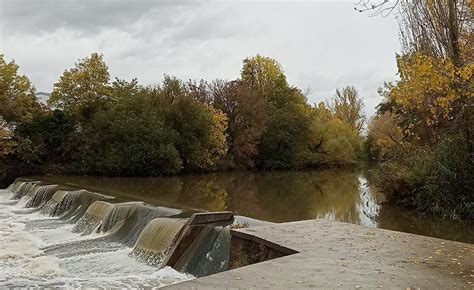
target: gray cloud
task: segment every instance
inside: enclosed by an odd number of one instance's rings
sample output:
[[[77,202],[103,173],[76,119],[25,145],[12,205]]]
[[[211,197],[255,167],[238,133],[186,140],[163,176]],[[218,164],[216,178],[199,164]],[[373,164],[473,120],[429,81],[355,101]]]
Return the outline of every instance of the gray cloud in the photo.
[[[35,34],[42,33],[47,33],[61,28],[68,29],[90,33],[94,33],[106,28],[130,29],[132,24],[149,15],[154,15],[156,23],[165,24],[172,24],[172,15],[179,12],[182,9],[188,9],[201,4],[198,2],[173,0],[165,1],[139,0],[130,1],[118,0],[42,0],[38,1],[34,0],[2,0],[0,4],[1,10],[2,25],[6,26],[5,33],[12,33],[19,32]]]
[[[162,1],[140,0],[136,1],[108,0],[97,1],[49,0],[0,0],[0,49],[7,59],[14,58],[21,68],[22,72],[29,76],[40,91],[49,91],[62,72],[76,61],[96,51],[103,53],[112,75],[126,79],[137,77],[143,84],[158,83],[165,72],[186,79],[238,78],[243,58],[259,53],[275,58],[283,65],[289,81],[303,89],[311,86],[312,92],[308,98],[311,103],[319,102],[333,95],[336,88],[353,84],[365,98],[368,115],[372,114],[380,98],[375,91],[386,81],[394,80],[396,71],[394,55],[399,48],[396,22],[394,18],[370,17],[353,12],[353,1],[276,2],[272,1]]]

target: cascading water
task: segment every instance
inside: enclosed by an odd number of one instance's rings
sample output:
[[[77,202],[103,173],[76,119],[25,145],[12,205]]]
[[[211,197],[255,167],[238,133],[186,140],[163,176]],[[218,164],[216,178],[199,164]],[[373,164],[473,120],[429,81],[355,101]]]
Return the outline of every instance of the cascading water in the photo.
[[[127,213],[127,207],[130,212],[126,219],[124,219],[122,224],[119,228],[112,232],[109,237],[111,241],[122,243],[130,247],[133,247],[138,239],[142,231],[148,224],[152,220],[159,217],[171,217],[176,216],[182,213],[180,210],[163,207],[154,207],[140,203],[131,203],[122,205],[124,207],[115,207],[106,218],[106,220],[103,224],[101,231],[108,231],[114,224],[114,220],[116,220],[123,214]]]
[[[33,181],[27,181],[29,182],[24,181],[26,182],[20,182],[20,184],[15,189],[12,193],[11,199],[15,199],[15,200],[19,199],[23,196],[27,194],[37,182]]]
[[[202,232],[199,237],[188,250],[181,260],[175,266],[176,269],[182,272],[189,273],[197,277],[205,276],[224,271],[227,269],[227,263],[229,258],[230,246],[230,226],[223,227],[219,226],[215,227],[209,226],[207,230]]]
[[[180,273],[168,267],[159,268],[183,230],[190,214],[177,209],[150,206],[140,202],[118,202],[111,197],[83,190],[65,190],[62,186],[45,184],[37,181],[18,180],[6,190],[0,190],[0,287],[155,287],[192,278],[188,273],[200,276],[225,270],[228,257],[230,240],[229,227],[207,225],[193,240],[189,248],[181,257],[175,267],[185,273]],[[33,208],[28,210],[22,208]]]
[[[114,206],[113,204],[101,201],[94,201],[88,208],[82,217],[79,219],[74,228],[74,232],[81,232],[84,234],[89,234],[93,232],[93,230],[97,228],[100,224],[109,210]]]
[[[33,207],[38,207],[50,200],[53,194],[58,190],[58,186],[56,185],[41,185],[43,186],[38,186],[38,187],[34,192],[34,194],[29,194],[27,197],[28,200],[25,206],[26,207],[28,208]]]
[[[139,239],[136,243],[132,253],[138,260],[143,261],[151,265],[160,265],[164,259],[173,242],[184,225],[188,221],[186,219],[156,218],[148,223],[140,235]]]

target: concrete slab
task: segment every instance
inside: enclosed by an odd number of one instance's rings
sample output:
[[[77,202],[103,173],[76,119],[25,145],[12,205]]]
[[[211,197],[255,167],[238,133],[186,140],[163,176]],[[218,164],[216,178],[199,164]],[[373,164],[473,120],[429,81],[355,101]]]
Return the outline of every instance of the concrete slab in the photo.
[[[296,222],[261,226],[236,230],[238,238],[248,239],[256,241],[268,241],[270,245],[277,245],[299,252],[294,254],[181,283],[168,286],[167,289],[276,288],[281,289],[317,287],[322,288],[334,287],[341,288],[411,288],[447,289],[460,288],[474,289],[474,245],[386,230],[327,220],[309,220]]]

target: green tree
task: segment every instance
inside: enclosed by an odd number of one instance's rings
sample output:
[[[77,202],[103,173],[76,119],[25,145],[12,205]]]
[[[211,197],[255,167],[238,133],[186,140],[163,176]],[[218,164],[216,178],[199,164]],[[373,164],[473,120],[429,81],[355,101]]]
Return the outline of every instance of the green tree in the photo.
[[[287,88],[286,90],[274,95],[275,99],[286,100],[286,105],[282,105],[282,102],[274,103],[270,103],[267,129],[263,134],[258,148],[259,154],[259,165],[268,168],[301,168],[311,163],[311,149],[308,141],[310,138],[310,116],[310,106],[304,101],[304,97],[300,91],[294,88]]]
[[[227,150],[226,137],[227,119],[226,115],[219,110],[213,108],[208,105],[197,100],[187,94],[176,96],[170,106],[170,110],[168,116],[168,121],[171,125],[179,134],[177,147],[184,164],[185,168],[193,170],[206,170],[213,169],[216,161],[226,154]],[[164,92],[168,92],[166,86]]]
[[[68,161],[71,147],[65,146],[71,135],[74,131],[76,126],[75,122],[69,117],[65,115],[63,111],[57,110],[36,114],[30,121],[19,124],[15,130],[15,138],[20,144],[18,151],[19,156],[26,161],[33,161],[43,163],[50,163],[63,164]]]
[[[259,165],[265,168],[291,168],[295,167],[300,168],[311,164],[312,160],[312,154],[311,147],[308,141],[310,137],[311,111],[310,107],[305,97],[299,89],[289,86],[281,66],[276,60],[259,55],[245,59],[243,63],[241,74],[242,81],[257,92],[266,102],[266,108],[268,119],[265,132],[263,132],[258,148],[258,161]]]
[[[81,122],[87,122],[92,116],[95,111],[109,101],[111,97],[109,82],[110,78],[107,66],[103,60],[103,55],[94,52],[90,57],[87,57],[81,60],[72,68],[64,71],[58,82],[54,84],[54,87],[48,102],[51,106],[62,109],[74,116]]]
[[[177,149],[178,133],[166,123],[166,116],[153,105],[153,95],[146,89],[135,90],[133,82],[129,83],[123,81],[115,84],[113,92],[122,92],[125,87],[127,92],[135,91],[130,95],[119,98],[117,102],[111,103],[96,112],[87,127],[86,136],[86,148],[84,148],[84,159],[87,169],[100,174],[113,175],[148,175],[171,174],[177,173],[182,167],[182,162]]]

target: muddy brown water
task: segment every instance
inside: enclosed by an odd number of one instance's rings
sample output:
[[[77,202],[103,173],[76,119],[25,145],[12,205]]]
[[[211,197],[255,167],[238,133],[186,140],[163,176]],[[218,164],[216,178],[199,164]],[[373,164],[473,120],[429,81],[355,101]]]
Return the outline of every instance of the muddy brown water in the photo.
[[[369,226],[406,232],[463,242],[474,243],[474,224],[437,219],[426,215],[421,215],[406,209],[389,205],[383,203],[383,195],[367,180],[362,172],[355,170],[339,170],[240,172],[229,172],[200,175],[187,175],[167,177],[108,177],[86,176],[41,176],[36,178],[49,182],[67,184],[131,200],[142,200],[153,205],[166,206],[184,209],[197,209],[217,211],[231,210],[236,214],[270,222],[286,222],[320,218],[330,219]]]

